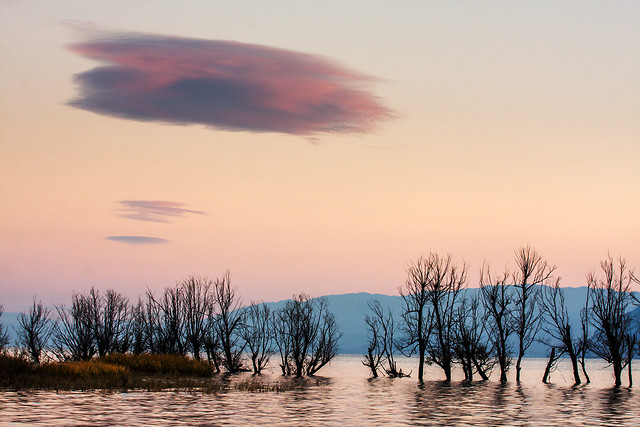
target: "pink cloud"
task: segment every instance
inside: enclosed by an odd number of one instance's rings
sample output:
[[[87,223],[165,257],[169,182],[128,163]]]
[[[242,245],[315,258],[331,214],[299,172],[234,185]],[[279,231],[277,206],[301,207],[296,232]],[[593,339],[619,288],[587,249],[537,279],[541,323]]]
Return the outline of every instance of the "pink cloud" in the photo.
[[[120,217],[137,220],[156,222],[168,222],[167,217],[180,217],[186,214],[206,214],[205,212],[183,208],[184,203],[169,201],[139,200],[125,200],[118,203],[122,206],[118,210],[123,212]]]
[[[381,122],[394,116],[368,89],[374,79],[349,70],[325,58],[277,48],[227,41],[205,40],[129,33],[71,45],[70,49],[82,56],[100,61],[103,65],[75,76],[81,96],[71,101],[70,105],[98,113],[135,120],[183,124],[201,124],[219,129],[235,131],[276,132],[308,136],[320,133],[357,133],[368,132]]]

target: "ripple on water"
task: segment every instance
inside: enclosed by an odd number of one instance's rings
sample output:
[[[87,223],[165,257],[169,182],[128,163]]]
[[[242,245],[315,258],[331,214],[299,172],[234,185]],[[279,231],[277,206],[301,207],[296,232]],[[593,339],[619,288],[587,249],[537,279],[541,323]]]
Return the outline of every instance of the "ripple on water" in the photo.
[[[468,384],[460,381],[460,371],[450,384],[439,380],[440,372],[432,367],[427,370],[427,378],[436,378],[419,385],[415,378],[391,379],[386,378],[368,379],[358,356],[341,356],[322,372],[325,377],[309,381],[301,388],[279,393],[273,392],[258,393],[234,390],[215,394],[179,392],[135,392],[107,394],[98,392],[0,392],[0,425],[128,425],[132,426],[163,425],[311,425],[315,424],[336,425],[384,424],[391,425],[570,425],[640,425],[640,400],[636,390],[625,388],[611,388],[611,375],[600,362],[591,361],[592,384],[573,387],[567,382],[568,372],[563,365],[552,377],[552,384],[546,385],[539,382],[545,361],[537,359],[526,359],[522,384],[509,383],[505,385],[492,381]],[[265,381],[280,381],[280,376],[265,376]],[[249,376],[242,374],[236,380],[246,380]]]

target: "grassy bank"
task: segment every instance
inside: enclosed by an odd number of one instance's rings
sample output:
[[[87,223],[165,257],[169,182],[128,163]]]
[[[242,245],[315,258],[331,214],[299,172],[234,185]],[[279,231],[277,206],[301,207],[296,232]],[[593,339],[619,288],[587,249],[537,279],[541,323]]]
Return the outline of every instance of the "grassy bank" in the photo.
[[[242,376],[234,376],[227,374],[215,374],[211,364],[182,356],[170,355],[149,355],[114,354],[101,358],[96,358],[90,361],[68,362],[52,362],[35,365],[21,358],[7,355],[0,355],[0,389],[19,390],[53,390],[57,391],[78,390],[100,390],[111,392],[134,390],[156,391],[173,390],[213,393],[228,390],[239,390],[251,392],[279,392],[307,387],[309,381],[286,380],[269,382],[260,377]]]

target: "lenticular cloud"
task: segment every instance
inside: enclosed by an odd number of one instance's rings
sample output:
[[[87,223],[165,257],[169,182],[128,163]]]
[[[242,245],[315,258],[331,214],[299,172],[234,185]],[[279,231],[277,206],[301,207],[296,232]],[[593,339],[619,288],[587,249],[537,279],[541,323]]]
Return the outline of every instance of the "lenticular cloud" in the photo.
[[[183,208],[184,204],[179,202],[151,200],[124,200],[119,202],[121,206],[119,210],[124,212],[118,216],[125,218],[143,221],[160,222],[169,222],[168,218],[173,217],[181,217],[187,214],[198,214],[202,215],[206,214],[205,212]]]
[[[104,238],[107,240],[123,243],[135,245],[151,245],[168,243],[169,241],[165,239],[153,237],[143,236],[108,236]]]
[[[325,58],[271,47],[227,41],[204,40],[152,35],[124,34],[71,45],[71,50],[85,57],[100,61],[103,65],[75,76],[80,92],[79,97],[69,102],[72,106],[102,114],[134,120],[182,124],[200,124],[223,130],[261,132],[276,132],[306,136],[321,133],[368,133],[376,124],[394,115],[368,89],[373,79],[346,69]]]

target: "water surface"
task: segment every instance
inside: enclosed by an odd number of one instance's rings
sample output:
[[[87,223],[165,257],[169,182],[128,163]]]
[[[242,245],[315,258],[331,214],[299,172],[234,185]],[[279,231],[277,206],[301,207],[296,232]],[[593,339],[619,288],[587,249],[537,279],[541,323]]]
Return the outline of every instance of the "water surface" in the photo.
[[[599,361],[589,361],[592,384],[572,387],[570,369],[567,363],[551,374],[551,384],[545,385],[540,382],[545,362],[542,358],[524,360],[523,379],[519,385],[512,382],[503,385],[494,380],[469,384],[461,381],[462,373],[458,369],[451,384],[443,382],[441,372],[434,366],[426,370],[428,380],[420,386],[415,378],[390,379],[386,378],[369,379],[367,370],[360,362],[360,356],[342,355],[321,371],[323,377],[307,381],[300,389],[283,392],[252,392],[232,390],[213,394],[168,391],[162,392],[134,392],[106,394],[98,391],[88,392],[0,392],[0,425],[24,424],[41,425],[243,425],[358,425],[362,424],[413,425],[603,425],[640,425],[640,395],[637,390],[625,387],[613,388],[612,372]],[[417,372],[414,359],[401,363],[405,371]],[[277,373],[265,375],[264,381],[281,381]],[[250,375],[243,374],[233,377],[230,381],[245,381]],[[635,368],[634,373],[640,382],[640,372]]]

